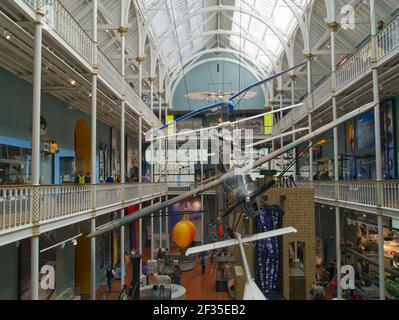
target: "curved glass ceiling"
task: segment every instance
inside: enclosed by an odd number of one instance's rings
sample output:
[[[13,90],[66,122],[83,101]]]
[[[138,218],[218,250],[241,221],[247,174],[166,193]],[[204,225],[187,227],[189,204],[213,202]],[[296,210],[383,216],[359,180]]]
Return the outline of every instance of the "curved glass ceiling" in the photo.
[[[233,49],[240,53],[254,58],[265,71],[269,71],[280,56],[283,50],[282,40],[287,42],[298,24],[291,9],[287,4],[289,1],[302,16],[306,6],[311,0],[162,0],[140,0],[146,23],[149,23],[151,35],[161,52],[161,56],[166,62],[169,70],[174,69],[177,65],[199,51],[214,47],[225,47]],[[276,36],[276,32],[280,33],[280,37]]]

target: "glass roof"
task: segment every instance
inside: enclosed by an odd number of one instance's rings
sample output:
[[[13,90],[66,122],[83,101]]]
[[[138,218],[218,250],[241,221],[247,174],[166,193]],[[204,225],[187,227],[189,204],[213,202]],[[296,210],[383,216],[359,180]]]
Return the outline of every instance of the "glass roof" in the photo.
[[[284,0],[243,0],[227,1],[191,0],[140,0],[146,22],[150,24],[150,34],[161,51],[161,56],[168,61],[168,67],[170,71],[184,59],[206,48],[210,37],[218,35],[213,34],[203,35],[204,32],[223,30],[223,37],[227,38],[226,46],[243,53],[259,61],[262,66],[270,70],[284,49],[281,41],[288,41],[297,24],[294,14]],[[217,8],[218,3],[222,4],[234,5],[235,10],[219,8],[218,14],[223,16],[223,25],[216,24],[216,18],[212,22],[212,12],[201,13],[195,14],[208,5]],[[291,0],[295,5],[298,12],[302,15],[306,6],[311,0]],[[282,36],[279,39],[273,29],[279,31]],[[226,36],[226,30],[232,34]],[[225,24],[227,19],[229,23]]]

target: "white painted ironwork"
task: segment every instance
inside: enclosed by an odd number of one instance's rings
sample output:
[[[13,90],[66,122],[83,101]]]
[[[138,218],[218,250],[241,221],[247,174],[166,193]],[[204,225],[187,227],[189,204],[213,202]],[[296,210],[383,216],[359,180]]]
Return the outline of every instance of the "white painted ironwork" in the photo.
[[[8,186],[0,187],[0,234],[4,231],[30,226],[33,220],[33,202],[34,194],[33,189],[38,188],[40,197],[40,222],[52,221],[69,216],[91,212],[93,209],[91,203],[91,188],[95,186],[96,204],[96,210],[110,208],[117,205],[122,205],[122,188],[124,188],[124,203],[134,202],[138,202],[145,198],[149,200],[153,197],[158,197],[168,191],[168,185],[161,183],[144,183],[142,184],[99,184],[94,186],[89,184],[81,185],[65,185],[33,186]]]
[[[337,94],[358,80],[367,73],[371,71],[372,49],[372,43],[370,39],[366,44],[361,47],[358,51],[337,67]],[[376,55],[379,62],[399,48],[399,16],[390,23],[377,35],[377,42],[376,40],[377,51]],[[281,132],[286,130],[292,126],[292,124],[297,122],[305,116],[308,103],[308,97],[304,98],[305,107],[301,107],[293,110],[278,123],[275,127],[276,131]],[[331,81],[331,77],[327,77],[313,92],[315,110],[322,106],[326,101],[330,99]]]
[[[307,188],[313,187],[315,191],[315,196],[316,200],[338,201],[342,203],[348,203],[373,207],[379,206],[377,197],[378,187],[379,184],[382,192],[382,201],[381,205],[382,209],[399,210],[399,181],[366,181],[345,181],[335,182],[331,181],[321,182],[296,182],[298,188],[306,187]],[[336,190],[338,190],[338,194],[336,194]]]
[[[121,93],[122,87],[122,76],[118,70],[116,68],[101,51],[98,51],[98,70],[99,74],[102,78],[102,80],[106,82],[112,86],[118,93]]]
[[[0,231],[12,228],[16,228],[20,226],[24,226],[28,225],[32,223],[33,193],[33,188],[29,187],[9,186],[11,187],[6,187],[0,188]]]

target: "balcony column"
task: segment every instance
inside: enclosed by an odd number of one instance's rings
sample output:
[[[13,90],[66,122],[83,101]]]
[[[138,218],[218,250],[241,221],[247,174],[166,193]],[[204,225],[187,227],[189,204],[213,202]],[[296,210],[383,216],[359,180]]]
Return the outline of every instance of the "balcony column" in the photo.
[[[311,71],[312,73],[311,63],[314,57],[312,53],[307,53],[305,54],[305,58],[307,61],[307,80],[308,102],[308,119],[309,133],[313,132],[312,131],[312,115],[313,103],[312,82],[312,76]],[[309,180],[313,182],[313,149],[314,148],[310,147],[309,152]],[[313,142],[309,142],[309,146],[311,146]]]
[[[142,82],[143,78],[142,71],[142,65],[145,59],[144,57],[137,57],[136,60],[138,64],[139,74],[139,89],[138,87],[139,93],[138,91],[140,99],[142,99],[143,98],[142,93]]]
[[[139,114],[139,135],[138,139],[139,149],[139,160],[138,158],[139,174],[138,181],[141,185],[142,181],[142,161],[143,157],[142,152],[142,138],[143,134],[142,129],[142,114]],[[142,220],[140,217],[139,222],[139,253],[141,256],[143,251],[142,238]],[[142,210],[142,201],[141,201],[139,206],[139,210]],[[140,268],[140,274],[142,274],[142,263],[141,261]]]
[[[98,0],[93,0],[92,21],[93,27],[92,25],[93,52],[93,65],[92,80],[91,103],[91,174],[91,190],[92,212],[90,223],[90,231],[93,232],[96,230],[96,200],[97,166],[97,147],[96,143],[97,131],[97,91],[98,69],[98,37],[97,33],[98,7]],[[92,237],[90,240],[90,294],[91,300],[96,300],[96,238]]]
[[[148,80],[150,83],[150,106],[152,112],[154,109],[154,83],[156,79],[156,77],[152,76],[148,78]]]
[[[203,131],[200,131],[200,162],[201,178],[201,182],[203,182],[204,178],[204,164],[203,157],[204,141]],[[202,242],[204,245],[204,196],[202,192],[200,196],[201,198],[201,211],[202,209],[201,218],[201,232]]]
[[[154,258],[154,217],[152,212],[151,214],[151,232],[151,247],[150,260],[153,260]],[[153,198],[152,200],[151,198],[151,206],[153,206],[154,202]]]
[[[337,110],[336,87],[336,32],[338,29],[338,25],[335,19],[335,4],[334,0],[333,1],[332,5],[334,13],[333,21],[327,22],[327,26],[331,31],[331,78],[332,86],[331,90],[332,104],[333,121],[337,120]],[[342,288],[340,284],[341,282],[341,266],[342,262],[341,241],[341,232],[340,211],[340,207],[335,207],[336,233],[336,251],[337,295],[337,299],[342,299]],[[333,130],[334,156],[334,179],[336,183],[335,190],[335,200],[338,200],[338,194],[339,170],[339,158],[338,135],[338,129],[336,126]]]
[[[165,239],[167,243],[166,244],[167,248],[170,249],[170,237],[168,227],[169,229],[169,217],[168,212],[169,214],[168,207],[166,207],[165,210],[165,236],[168,235],[168,238]],[[165,199],[165,201],[168,201],[168,194],[166,194]]]
[[[125,93],[126,73],[125,69],[126,61],[126,35],[128,31],[128,28],[121,26],[118,30],[121,40],[121,62],[122,87],[121,112],[121,118],[120,139],[121,143],[120,148],[120,181],[122,189],[122,204],[124,201],[124,189],[126,169],[125,168],[125,109],[126,91]],[[125,264],[124,260],[125,244],[125,228],[123,224],[120,228],[120,260],[121,278],[120,285],[122,290],[125,283]],[[124,217],[124,208],[122,208],[120,212],[120,218]]]
[[[270,162],[271,166],[270,168],[271,170],[275,170],[275,161],[273,158]],[[270,99],[269,104],[271,108],[271,112],[275,111],[274,110],[274,101]],[[273,112],[272,117],[272,125],[274,129],[276,123],[275,119],[275,115]],[[271,141],[272,147],[272,151],[270,152],[273,152],[275,148],[275,144],[274,139]]]
[[[162,210],[159,210],[159,215],[160,213],[159,220],[159,248],[162,248]],[[159,199],[160,202],[162,202],[162,195]]]
[[[162,123],[162,92],[161,83],[160,85],[159,90],[157,94],[159,98],[159,106],[158,110],[159,114],[158,112],[158,117],[161,123]]]
[[[279,94],[280,110],[284,109],[283,108],[283,100],[284,90],[280,89]],[[284,154],[282,154],[281,157],[280,164],[281,172],[283,172],[284,168]],[[280,139],[280,148],[283,148],[284,144],[284,139],[282,136]],[[280,124],[283,118],[283,111],[280,111]]]
[[[291,84],[291,104],[294,105],[295,105],[295,82],[297,78],[298,77],[294,74],[292,74],[291,76],[290,74]],[[294,171],[293,178],[295,182],[297,179],[297,159],[296,154],[297,150],[295,147],[293,150],[293,159],[294,163],[293,170]],[[293,133],[292,137],[293,143],[296,139],[296,137],[295,133]],[[295,129],[295,125],[293,122],[292,128],[293,132]]]
[[[378,254],[379,278],[380,300],[385,300],[385,281],[384,258],[384,235],[383,218],[381,209],[382,203],[382,197],[381,182],[383,178],[382,173],[381,135],[380,103],[379,82],[377,64],[377,57],[378,43],[376,28],[376,11],[375,0],[370,0],[371,35],[372,53],[372,59],[371,63],[372,67],[373,83],[373,94],[374,100],[377,104],[374,109],[375,144],[376,152],[376,169],[377,191],[377,203],[378,225]]]
[[[41,105],[41,95],[42,81],[41,77],[42,69],[42,39],[44,19],[44,14],[42,10],[41,2],[37,0],[36,5],[35,38],[34,49],[33,91],[32,122],[32,184],[36,186],[40,186],[40,127]],[[33,229],[33,234],[31,240],[31,300],[39,300],[39,242],[40,232],[39,228],[40,220],[40,192],[39,188],[34,188],[33,217],[32,215]]]
[[[151,227],[151,250],[150,260],[153,260],[154,258],[154,216],[152,212],[151,214],[151,223],[150,221]],[[151,183],[154,183],[154,137],[152,133],[151,136]],[[152,97],[151,106],[151,110],[153,110],[153,99]],[[154,203],[154,201],[152,197],[151,202],[151,207]],[[151,123],[151,127],[153,128],[154,127],[153,123]],[[153,82],[152,85],[153,87]]]
[[[168,181],[168,139],[164,139],[165,151],[165,174],[164,181],[167,185]],[[168,122],[167,117],[168,119],[168,103],[165,103],[165,110],[164,114],[165,120],[165,124],[169,123]],[[169,131],[170,130],[166,129],[166,133],[165,135],[167,136]]]

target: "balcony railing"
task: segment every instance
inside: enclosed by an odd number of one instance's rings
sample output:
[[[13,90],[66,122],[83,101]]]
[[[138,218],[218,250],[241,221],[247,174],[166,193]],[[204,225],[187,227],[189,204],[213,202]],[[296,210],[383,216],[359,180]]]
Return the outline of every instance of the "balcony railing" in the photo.
[[[122,76],[119,72],[115,67],[101,51],[98,51],[98,71],[100,76],[108,83],[119,93],[121,92],[122,88],[122,80],[123,82]]]
[[[29,186],[10,186],[0,187],[0,233],[5,230],[32,225],[34,218],[34,204],[37,200],[37,206],[40,218],[38,222],[43,222],[79,214],[90,212],[95,209],[96,211],[132,202],[139,201],[164,194],[168,191],[168,185],[160,183],[152,184],[127,184],[69,185]],[[94,192],[95,201],[92,201]]]
[[[93,60],[94,46],[91,38],[80,26],[77,22],[61,4],[56,0],[42,0],[43,7],[45,14],[45,18],[48,25],[65,41],[88,63],[92,66]]]
[[[327,181],[325,182],[298,182],[296,183],[298,187],[304,187],[308,188],[313,187],[315,191],[315,198],[319,200],[338,201],[342,203],[348,203],[372,207],[379,207],[390,210],[399,211],[399,181],[383,181],[379,182],[375,181],[341,181],[339,182]]]
[[[371,64],[373,45],[372,41],[375,41],[376,53],[376,57],[378,61],[383,59],[393,52],[395,49],[399,48],[399,16],[386,26],[384,30],[377,35],[375,39],[371,39],[346,61],[337,68],[337,93],[364,75],[371,70]],[[309,106],[309,98],[305,96],[304,100],[305,106],[293,110],[279,122],[276,126],[277,131],[282,132],[286,130],[305,116]],[[317,109],[331,98],[331,75],[313,91],[313,102],[314,106],[313,111]]]
[[[98,71],[102,81],[109,85],[118,95],[122,95],[122,76],[118,69],[114,66],[100,49],[95,52],[94,43],[90,35],[86,32],[61,3],[57,0],[20,0],[32,10],[28,13],[33,17],[37,4],[40,4],[45,14],[46,25],[64,42],[70,47],[68,49],[73,51],[86,63],[91,66],[95,66],[95,54],[97,58]],[[156,126],[160,124],[158,119],[148,108],[139,96],[130,86],[125,83],[126,93],[126,99],[129,105],[137,111],[137,113],[141,113],[147,122]]]

